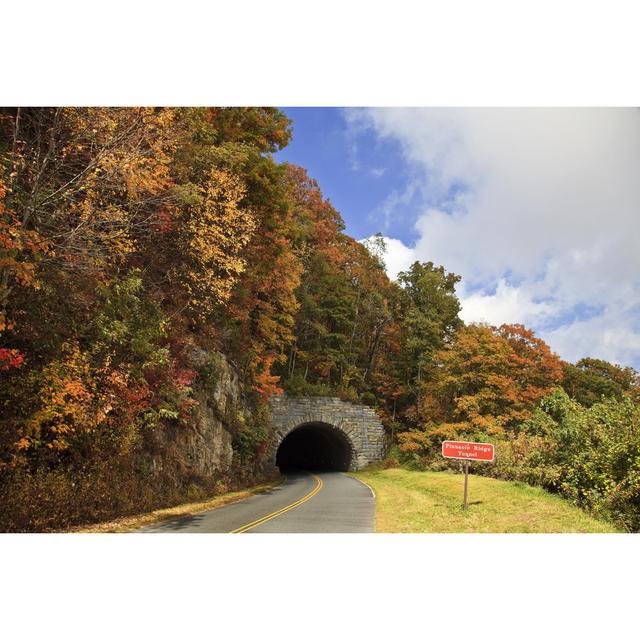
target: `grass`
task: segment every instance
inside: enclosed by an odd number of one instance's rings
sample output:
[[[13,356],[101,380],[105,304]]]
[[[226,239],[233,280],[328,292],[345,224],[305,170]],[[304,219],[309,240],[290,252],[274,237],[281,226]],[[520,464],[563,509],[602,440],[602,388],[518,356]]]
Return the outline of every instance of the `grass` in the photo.
[[[383,469],[375,465],[351,475],[369,484],[376,493],[376,531],[384,533],[604,533],[620,532],[610,524],[595,519],[585,512],[558,496],[553,495],[542,489],[517,482],[511,482],[473,475],[469,475],[469,506],[466,512],[462,508],[464,474],[448,472],[423,472],[397,468]]]
[[[134,531],[143,527],[152,526],[168,520],[189,515],[194,515],[232,503],[269,490],[281,483],[283,479],[278,479],[273,481],[265,483],[243,490],[224,494],[202,501],[191,503],[187,503],[168,508],[156,510],[148,513],[124,517],[107,522],[72,528],[67,532],[88,533],[118,533]]]

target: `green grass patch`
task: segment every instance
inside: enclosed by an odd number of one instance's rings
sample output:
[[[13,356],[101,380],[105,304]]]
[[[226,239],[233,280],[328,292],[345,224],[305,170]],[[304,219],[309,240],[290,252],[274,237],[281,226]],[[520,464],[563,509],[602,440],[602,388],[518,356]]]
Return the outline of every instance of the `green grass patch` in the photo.
[[[369,484],[376,493],[376,531],[383,533],[609,533],[620,531],[607,523],[595,519],[587,513],[558,496],[553,495],[542,489],[517,482],[506,481],[469,474],[469,508],[465,511],[462,507],[464,477],[462,473],[413,471],[401,468],[384,469],[374,466],[351,474]]]

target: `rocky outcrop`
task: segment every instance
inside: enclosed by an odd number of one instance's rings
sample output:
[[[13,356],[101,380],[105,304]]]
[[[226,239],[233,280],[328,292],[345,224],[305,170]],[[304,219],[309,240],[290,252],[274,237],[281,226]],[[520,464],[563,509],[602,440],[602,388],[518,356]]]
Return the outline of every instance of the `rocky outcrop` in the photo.
[[[152,463],[154,470],[175,468],[175,473],[185,479],[199,478],[203,481],[223,478],[231,469],[234,458],[234,452],[232,447],[234,426],[245,419],[250,410],[244,404],[241,386],[236,373],[223,354],[207,352],[192,346],[190,356],[191,365],[200,372],[195,385],[193,398],[197,403],[193,410],[193,416],[188,425],[169,425],[156,436],[153,448],[154,452]]]
[[[234,389],[221,384],[219,398],[213,398],[203,397],[203,393],[197,393],[196,398],[199,402],[199,406],[195,412],[193,425],[179,433],[175,443],[183,452],[188,470],[197,475],[210,476],[220,472],[225,472],[230,468],[233,457],[232,442],[233,436],[226,428],[225,424],[221,418],[224,414],[220,412],[219,407],[224,405],[234,394]]]

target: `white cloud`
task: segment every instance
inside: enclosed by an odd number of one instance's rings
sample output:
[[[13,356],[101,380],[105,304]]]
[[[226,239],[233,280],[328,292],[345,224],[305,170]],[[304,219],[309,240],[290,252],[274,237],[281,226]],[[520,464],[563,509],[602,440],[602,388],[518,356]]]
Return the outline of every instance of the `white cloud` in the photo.
[[[617,310],[605,310],[602,314],[583,320],[578,320],[564,325],[552,331],[541,333],[541,337],[551,344],[566,358],[571,361],[575,361],[586,355],[593,357],[605,359],[619,364],[637,367],[640,350],[640,333],[637,322],[637,315],[626,315]]]
[[[399,272],[407,270],[416,260],[415,253],[412,249],[406,246],[401,240],[385,237],[386,252],[384,259],[386,271],[390,278],[396,279]],[[372,238],[368,238],[361,241],[368,240]]]
[[[510,286],[502,277],[498,283],[495,293],[489,294],[478,292],[462,297],[462,308],[460,316],[465,322],[480,322],[498,325],[505,323],[520,323],[531,325],[553,314],[553,308],[550,304],[543,302],[536,302],[526,290]]]
[[[408,162],[420,173],[421,210],[416,211],[415,229],[419,238],[411,248],[394,244],[389,266],[410,259],[431,260],[462,276],[463,317],[468,320],[486,320],[492,323],[522,321],[539,331],[562,356],[574,359],[590,354],[640,367],[640,111],[633,109],[392,109],[352,110],[347,118],[358,131],[368,126],[380,136],[397,139]],[[590,318],[580,316],[584,308],[601,310]]]

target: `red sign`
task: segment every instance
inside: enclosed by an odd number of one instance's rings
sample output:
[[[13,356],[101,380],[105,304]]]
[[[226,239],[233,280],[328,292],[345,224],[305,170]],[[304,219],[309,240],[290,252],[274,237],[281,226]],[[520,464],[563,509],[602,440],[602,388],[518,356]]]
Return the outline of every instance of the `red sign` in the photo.
[[[458,441],[444,441],[442,444],[442,455],[447,458],[471,460],[494,461],[494,445],[485,443],[477,443]]]

